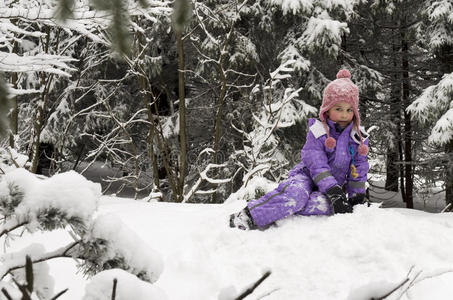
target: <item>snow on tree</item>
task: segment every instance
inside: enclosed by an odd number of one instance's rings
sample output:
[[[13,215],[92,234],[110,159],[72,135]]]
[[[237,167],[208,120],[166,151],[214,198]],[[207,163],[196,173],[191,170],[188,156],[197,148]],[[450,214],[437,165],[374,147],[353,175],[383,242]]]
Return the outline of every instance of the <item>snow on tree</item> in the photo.
[[[141,279],[153,283],[158,279],[163,270],[163,262],[159,254],[154,251],[141,241],[134,232],[123,224],[119,218],[109,214],[99,216],[93,221],[88,230],[84,235],[81,242],[82,256],[87,258],[86,264],[83,268],[89,273],[94,274],[101,270],[116,267],[120,267],[136,275]]]
[[[413,117],[423,123],[429,123],[434,124],[430,135],[427,141],[440,145],[444,145],[453,140],[453,73],[449,74],[445,74],[438,84],[426,88],[423,92],[407,109],[408,111],[412,113]]]
[[[243,187],[246,187],[250,179],[255,175],[259,175],[263,176],[266,172],[272,172],[288,164],[289,162],[285,155],[277,148],[280,143],[275,130],[292,126],[299,121],[306,120],[310,114],[315,114],[318,109],[308,104],[299,97],[299,93],[302,88],[296,89],[288,87],[282,89],[285,85],[284,81],[292,77],[295,61],[291,60],[287,60],[275,70],[271,73],[271,77],[264,88],[257,84],[252,91],[251,97],[257,97],[261,92],[264,93],[265,102],[260,111],[252,115],[254,120],[254,129],[250,132],[246,132],[232,124],[235,129],[244,136],[244,148],[235,152],[232,156],[238,165],[245,170],[245,174],[243,177]]]
[[[25,256],[30,256],[33,263],[37,263],[34,270],[37,277],[35,290],[39,299],[47,299],[49,295],[53,295],[53,286],[45,261],[59,257],[74,258],[80,261],[79,267],[88,275],[93,275],[103,270],[115,268],[121,268],[132,273],[142,280],[154,282],[158,279],[163,269],[163,262],[161,256],[142,241],[116,217],[109,215],[103,215],[93,218],[96,212],[101,191],[100,185],[89,181],[79,174],[73,171],[58,174],[48,178],[33,174],[22,168],[12,169],[0,177],[0,214],[2,221],[0,225],[0,237],[4,242],[7,250],[9,240],[15,238],[15,233],[19,230],[30,232],[64,229],[68,230],[74,241],[55,250],[46,252],[41,244],[34,244],[20,251],[4,253],[0,258],[2,262],[0,269],[1,285],[8,286],[8,290],[14,289],[10,280],[20,281],[24,276],[21,270],[24,266]]]
[[[428,39],[428,46],[432,49],[438,48],[447,45],[453,45],[453,36],[451,32],[451,27],[453,24],[453,4],[451,0],[439,0],[437,1],[429,1],[423,13],[428,19],[427,28],[419,34],[424,36],[424,38]]]
[[[329,55],[336,57],[340,48],[343,35],[349,33],[349,31],[347,23],[340,22],[336,20],[332,20],[327,12],[328,11],[322,11],[318,16],[314,16],[309,19],[306,29],[300,41],[310,52],[315,52],[318,50],[326,50]]]
[[[112,95],[112,91],[123,90],[124,85],[130,85],[130,80],[136,77],[144,78],[141,90],[144,98],[149,98],[152,104],[150,76],[160,72],[163,57],[158,54],[162,47],[156,40],[155,36],[166,36],[165,22],[169,23],[170,3],[166,1],[150,1],[142,7],[135,1],[97,1],[79,0],[75,1],[37,2],[22,0],[5,4],[0,11],[0,20],[6,33],[5,50],[0,55],[8,55],[15,64],[3,69],[10,72],[10,94],[15,95],[16,107],[10,115],[17,125],[12,127],[14,141],[9,145],[23,151],[32,149],[32,165],[30,169],[34,172],[39,170],[40,157],[48,156],[51,161],[49,169],[51,173],[61,169],[65,160],[81,154],[75,146],[82,139],[92,139],[94,149],[84,149],[90,158],[96,159],[101,155],[111,158],[116,167],[134,168],[134,172],[124,170],[122,174],[131,174],[123,179],[127,184],[135,186],[138,192],[138,177],[146,173],[137,166],[145,166],[144,160],[148,140],[142,137],[132,140],[135,132],[144,132],[143,128],[151,121],[145,116],[146,108],[135,112],[135,105],[124,105],[130,101],[119,93]],[[114,61],[107,47],[119,42],[123,44],[127,42],[128,53],[122,53],[123,63],[130,67],[123,78],[106,82],[99,79],[99,68],[108,64],[120,64]],[[57,19],[55,13],[58,3],[70,8],[70,14],[63,13],[64,20]],[[125,31],[135,39],[130,43],[117,37],[114,32]],[[51,144],[54,148],[53,154],[39,153],[41,143]],[[111,125],[113,129],[104,131],[115,134],[104,136],[96,133]],[[92,98],[94,92],[98,102],[94,106],[86,105]],[[123,21],[115,23],[116,17],[121,17]],[[118,50],[122,45],[112,46]],[[34,67],[23,68],[23,64]],[[138,100],[145,107],[140,96]],[[125,28],[115,28],[122,24]],[[22,96],[33,93],[37,95]]]
[[[413,118],[425,124],[434,124],[429,137],[429,142],[439,145],[445,145],[453,140],[453,77],[451,61],[451,47],[453,47],[453,37],[452,33],[453,19],[453,2],[450,0],[436,0],[425,4],[422,14],[425,18],[418,34],[420,38],[426,42],[428,47],[440,62],[439,67],[440,71],[443,72],[441,80],[436,84],[428,87],[423,92],[406,111],[413,113]]]
[[[284,14],[293,13],[291,14],[296,14],[302,12],[311,12],[313,8],[313,1],[311,0],[268,0],[268,1],[271,5],[280,6]]]

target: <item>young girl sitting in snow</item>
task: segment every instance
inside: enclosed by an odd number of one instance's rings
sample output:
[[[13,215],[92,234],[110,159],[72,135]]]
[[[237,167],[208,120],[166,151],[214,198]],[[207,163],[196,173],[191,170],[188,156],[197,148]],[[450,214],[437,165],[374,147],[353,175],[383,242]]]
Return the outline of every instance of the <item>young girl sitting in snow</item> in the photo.
[[[354,205],[363,203],[365,199],[365,185],[369,168],[367,159],[368,147],[368,135],[360,124],[358,109],[359,94],[357,86],[350,79],[352,74],[347,70],[340,70],[337,75],[337,79],[328,84],[323,93],[323,101],[320,110],[319,119],[309,119],[309,128],[305,144],[301,153],[302,161],[290,171],[287,180],[279,184],[277,188],[257,200],[250,201],[244,209],[237,213],[230,216],[230,226],[245,230],[250,229],[262,228],[276,221],[294,214],[301,215],[330,215],[336,213],[350,213]],[[348,199],[343,189],[345,184]]]

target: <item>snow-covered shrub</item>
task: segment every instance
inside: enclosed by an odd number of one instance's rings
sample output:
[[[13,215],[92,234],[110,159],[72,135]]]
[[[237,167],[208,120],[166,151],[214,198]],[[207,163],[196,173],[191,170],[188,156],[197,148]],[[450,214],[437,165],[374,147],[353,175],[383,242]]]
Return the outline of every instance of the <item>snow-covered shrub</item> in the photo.
[[[58,228],[63,228],[68,225],[72,225],[75,231],[83,231],[90,221],[93,214],[96,210],[98,200],[101,195],[101,190],[100,185],[87,180],[81,175],[73,171],[58,174],[50,178],[42,179],[22,168],[19,168],[4,175],[0,184],[0,198],[1,210],[5,221],[4,228],[7,232],[12,228],[19,226],[24,226],[28,231],[33,232],[37,230],[52,230]]]
[[[114,215],[109,214],[100,216],[95,219],[88,232],[84,235],[80,244],[81,254],[85,259],[85,263],[83,268],[88,274],[93,274],[106,269],[120,268],[128,271],[145,281],[154,282],[158,279],[163,269],[163,262],[160,255],[139,239],[135,233],[122,223],[120,219]]]
[[[6,288],[10,295],[15,295],[13,281],[24,282],[23,270],[26,255],[30,256],[35,265],[33,272],[35,276],[35,292],[37,299],[47,299],[54,294],[53,289],[53,280],[48,273],[47,260],[60,257],[75,258],[81,260],[79,267],[91,275],[107,269],[120,268],[130,272],[146,281],[155,282],[162,272],[163,264],[160,255],[146,245],[130,230],[125,227],[121,220],[113,216],[105,215],[93,218],[98,206],[98,201],[101,195],[101,188],[99,184],[89,181],[79,174],[73,171],[55,175],[49,178],[33,174],[22,168],[16,168],[0,177],[0,238],[4,238],[6,252],[0,258],[0,280],[1,286]],[[34,244],[18,252],[8,252],[8,242],[18,230],[27,231],[31,233],[38,231],[49,231],[60,228],[68,230],[74,240],[58,249],[47,253],[42,244]]]

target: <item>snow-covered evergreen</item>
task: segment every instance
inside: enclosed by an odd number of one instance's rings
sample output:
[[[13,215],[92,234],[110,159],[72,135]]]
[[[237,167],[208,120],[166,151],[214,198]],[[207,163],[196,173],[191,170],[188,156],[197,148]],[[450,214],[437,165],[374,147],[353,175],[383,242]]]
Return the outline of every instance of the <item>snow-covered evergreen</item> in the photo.
[[[453,140],[453,73],[449,74],[445,74],[438,84],[426,88],[420,96],[409,106],[407,110],[412,113],[414,118],[425,124],[433,124],[433,126],[428,141],[440,145],[444,145]]]
[[[49,273],[47,261],[56,258],[73,258],[80,261],[80,267],[87,275],[93,275],[104,270],[115,268],[121,268],[137,276],[142,280],[149,282],[155,282],[162,272],[163,264],[160,254],[154,251],[121,222],[116,216],[104,215],[95,216],[101,191],[100,185],[89,181],[79,174],[73,171],[57,174],[50,178],[35,175],[22,168],[12,168],[0,177],[0,214],[2,221],[0,228],[0,237],[5,246],[5,251],[1,257],[0,276],[2,283],[12,295],[18,294],[14,287],[13,280],[20,282],[24,281],[23,269],[25,262],[25,256],[30,256],[33,262],[37,262],[33,270],[36,278],[34,282],[34,290],[38,299],[46,299],[54,295],[53,280]],[[9,245],[16,239],[20,239],[19,232],[26,232],[31,233],[56,230],[65,229],[73,240],[52,251],[46,251],[44,245],[37,243],[32,244],[18,251],[11,251]]]

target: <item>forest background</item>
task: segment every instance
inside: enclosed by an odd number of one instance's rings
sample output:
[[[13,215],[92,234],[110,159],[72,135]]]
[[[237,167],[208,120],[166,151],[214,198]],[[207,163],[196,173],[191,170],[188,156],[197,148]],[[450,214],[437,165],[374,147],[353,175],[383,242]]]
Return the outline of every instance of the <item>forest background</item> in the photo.
[[[251,1],[214,0],[202,1],[60,1],[2,0],[0,6],[0,70],[3,74],[1,98],[4,113],[11,107],[7,117],[10,129],[3,143],[2,158],[15,164],[15,153],[25,153],[30,159],[24,166],[32,172],[50,176],[72,169],[82,173],[99,164],[117,173],[104,180],[103,192],[121,194],[128,190],[136,197],[156,197],[164,201],[208,203],[221,203],[232,193],[247,185],[253,177],[264,177],[278,183],[300,159],[300,151],[304,142],[308,117],[316,117],[324,88],[340,68],[350,69],[353,81],[360,87],[360,110],[362,123],[370,133],[370,173],[383,175],[386,191],[400,191],[407,207],[413,208],[413,195],[428,195],[445,192],[445,206],[453,204],[453,0],[434,1],[325,1],[273,0]],[[257,190],[254,198],[265,191]]]

